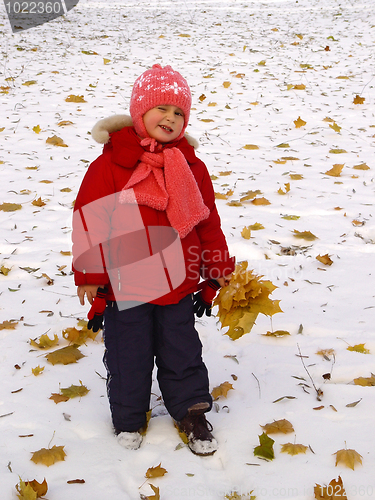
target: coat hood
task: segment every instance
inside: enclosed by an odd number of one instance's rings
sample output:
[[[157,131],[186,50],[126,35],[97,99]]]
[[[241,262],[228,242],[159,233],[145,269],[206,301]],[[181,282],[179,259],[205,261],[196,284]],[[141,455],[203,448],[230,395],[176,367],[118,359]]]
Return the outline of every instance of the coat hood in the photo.
[[[131,116],[123,114],[125,115],[113,115],[109,117],[99,120],[95,125],[92,130],[91,134],[93,138],[97,143],[102,144],[107,144],[110,138],[110,134],[120,130],[125,127],[133,127],[133,122]],[[197,140],[185,133],[185,137],[190,145],[195,149],[199,148],[199,144]]]

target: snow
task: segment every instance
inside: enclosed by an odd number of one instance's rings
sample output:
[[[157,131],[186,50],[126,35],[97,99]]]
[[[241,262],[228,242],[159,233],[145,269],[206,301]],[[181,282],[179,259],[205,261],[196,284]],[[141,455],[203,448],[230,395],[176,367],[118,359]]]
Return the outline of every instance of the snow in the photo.
[[[1,68],[0,166],[2,182],[0,203],[22,203],[22,210],[1,213],[0,266],[12,269],[7,276],[0,274],[0,321],[17,320],[15,330],[1,329],[0,375],[1,483],[4,498],[16,498],[15,485],[19,480],[48,479],[48,500],[131,499],[154,495],[149,484],[159,487],[161,500],[205,499],[220,500],[233,491],[244,494],[254,490],[257,499],[311,500],[315,483],[324,485],[341,475],[349,500],[374,498],[374,388],[355,386],[352,379],[374,373],[375,327],[374,256],[375,226],[372,214],[374,199],[374,62],[373,55],[375,16],[372,1],[336,0],[271,0],[255,2],[207,0],[114,2],[81,1],[67,16],[36,28],[12,35],[4,7],[0,8]],[[193,94],[193,105],[188,132],[200,142],[198,153],[208,166],[217,192],[234,194],[217,203],[232,254],[279,287],[271,296],[279,301],[284,314],[259,318],[251,333],[234,342],[223,334],[214,317],[197,320],[212,388],[226,381],[234,384],[226,399],[219,399],[208,416],[220,448],[213,457],[195,457],[181,441],[159,398],[157,383],[153,387],[153,418],[139,451],[122,449],[112,432],[102,364],[103,345],[99,337],[81,348],[85,357],[75,364],[51,366],[41,352],[31,348],[29,338],[58,334],[60,347],[67,345],[60,332],[76,325],[89,309],[79,305],[70,271],[70,257],[60,253],[70,250],[72,204],[88,164],[99,155],[102,147],[91,140],[89,132],[98,119],[127,111],[132,85],[140,74],[155,63],[172,66],[188,80]],[[293,423],[295,434],[275,435],[275,459],[270,463],[253,456],[263,424],[284,418]],[[30,461],[32,452],[50,446],[65,446],[66,459],[48,468]],[[48,399],[51,394],[80,381],[90,389],[89,395],[58,404]],[[346,447],[361,454],[364,462],[353,470],[335,463],[335,452]],[[271,205],[258,206],[248,203],[229,207],[228,201],[240,199],[246,191],[259,189]],[[311,446],[307,453],[294,456],[279,452],[287,441]],[[145,481],[145,471],[160,464],[169,472],[165,476]],[[252,233],[250,241],[240,237],[243,227],[259,222],[266,228]],[[319,238],[309,242],[294,238],[293,231],[310,231]],[[290,336],[279,338],[261,336],[271,330],[289,330]],[[61,136],[68,148],[45,144],[52,135]],[[370,354],[349,352],[347,346],[364,343]],[[316,385],[324,394],[319,402],[298,351]],[[340,177],[325,174],[335,164],[345,164]],[[330,348],[336,351],[330,362],[315,352]],[[332,267],[319,263],[315,256],[330,254]],[[70,94],[84,96],[86,103],[65,102]],[[36,378],[30,370],[39,365],[46,369]],[[41,208],[30,203],[40,197],[47,204]],[[276,191],[289,183],[290,191],[283,196]],[[298,116],[307,123],[299,129],[294,126]],[[288,255],[280,249],[293,247],[296,255]],[[366,99],[361,105],[352,103],[357,95]],[[71,120],[74,125],[58,127],[61,120]],[[73,479],[85,479],[85,484],[66,484]],[[290,173],[303,175],[301,180],[291,180]],[[352,168],[365,162],[370,170]],[[286,214],[299,216],[298,220],[283,219]],[[42,272],[55,280],[50,287]],[[331,149],[345,149],[347,153],[333,154]],[[297,159],[275,164],[285,156]],[[251,143],[260,149],[242,149]],[[20,268],[40,268],[30,273]],[[328,126],[338,124],[340,133]],[[361,400],[354,408],[345,405]],[[330,381],[321,377],[331,372]],[[306,393],[301,383],[311,386]],[[39,124],[39,135],[32,129]]]

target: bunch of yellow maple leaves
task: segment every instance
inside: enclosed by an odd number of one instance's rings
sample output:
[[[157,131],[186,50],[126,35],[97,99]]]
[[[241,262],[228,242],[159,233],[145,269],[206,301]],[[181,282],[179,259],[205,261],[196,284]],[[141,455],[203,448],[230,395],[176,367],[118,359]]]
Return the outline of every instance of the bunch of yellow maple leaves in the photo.
[[[248,269],[248,261],[243,261],[237,265],[229,284],[221,289],[213,304],[219,306],[218,315],[222,328],[229,327],[229,329],[226,333],[232,340],[236,340],[245,334],[250,332],[255,323],[259,313],[270,316],[282,311],[279,305],[280,300],[272,300],[268,297],[277,287],[270,281],[265,281]]]

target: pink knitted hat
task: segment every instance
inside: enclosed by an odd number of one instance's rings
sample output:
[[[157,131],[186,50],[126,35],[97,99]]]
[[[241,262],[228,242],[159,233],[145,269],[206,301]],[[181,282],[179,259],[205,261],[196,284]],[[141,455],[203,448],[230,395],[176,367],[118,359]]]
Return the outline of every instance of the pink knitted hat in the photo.
[[[188,124],[191,105],[191,92],[187,82],[178,72],[173,70],[171,66],[166,66],[163,68],[158,64],[154,64],[151,69],[147,70],[137,78],[134,84],[130,102],[130,112],[133,122],[137,134],[144,138],[149,137],[143,122],[143,116],[146,112],[155,107],[161,105],[173,105],[179,107],[184,113],[184,126],[178,139],[182,138]]]

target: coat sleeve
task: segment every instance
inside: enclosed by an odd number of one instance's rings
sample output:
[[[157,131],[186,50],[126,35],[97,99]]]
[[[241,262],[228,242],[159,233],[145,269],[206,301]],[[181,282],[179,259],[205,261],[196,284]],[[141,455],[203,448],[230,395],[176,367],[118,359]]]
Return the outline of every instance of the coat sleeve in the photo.
[[[114,201],[114,185],[111,173],[109,154],[103,154],[90,165],[85,175],[78,193],[74,208],[72,225],[73,229],[72,236],[73,269],[76,286],[88,284],[106,285],[109,281],[105,263],[105,256],[108,249],[108,242],[110,235],[110,219]]]
[[[234,271],[235,265],[235,261],[234,257],[230,257],[225,237],[221,227],[221,222],[215,202],[215,196],[211,180],[209,174],[205,165],[201,162],[203,166],[203,174],[200,183],[200,188],[205,205],[209,208],[210,214],[208,218],[202,221],[195,227],[200,241],[202,250],[201,261],[201,274],[204,279],[216,279],[227,275]]]

